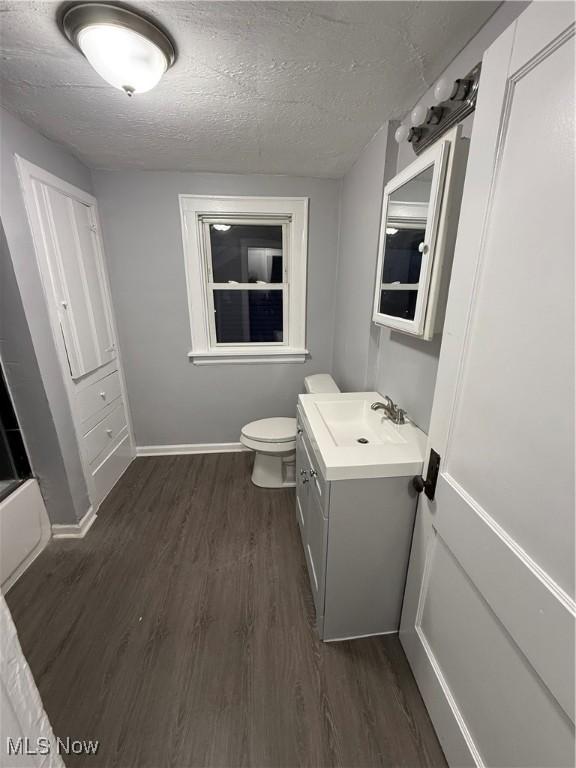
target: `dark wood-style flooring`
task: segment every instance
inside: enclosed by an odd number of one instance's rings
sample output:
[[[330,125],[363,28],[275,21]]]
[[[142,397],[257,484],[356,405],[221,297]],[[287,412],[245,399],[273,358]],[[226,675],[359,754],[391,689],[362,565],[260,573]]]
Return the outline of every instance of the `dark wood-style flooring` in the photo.
[[[268,491],[255,488],[250,481],[250,454],[230,454],[136,459],[104,504],[94,526],[84,540],[52,542],[7,596],[21,642],[57,736],[100,740],[97,756],[65,759],[68,765],[184,768],[302,766],[446,766],[445,760],[396,635],[330,644],[320,643],[315,632],[313,604],[295,515],[293,490]]]

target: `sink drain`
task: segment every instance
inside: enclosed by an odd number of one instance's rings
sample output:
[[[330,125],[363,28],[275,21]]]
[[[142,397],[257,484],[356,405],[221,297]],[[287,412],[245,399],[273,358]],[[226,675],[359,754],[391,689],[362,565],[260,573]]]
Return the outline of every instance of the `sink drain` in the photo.
[[[361,437],[357,439],[357,442],[361,444],[368,444],[369,442],[369,440],[363,437]]]

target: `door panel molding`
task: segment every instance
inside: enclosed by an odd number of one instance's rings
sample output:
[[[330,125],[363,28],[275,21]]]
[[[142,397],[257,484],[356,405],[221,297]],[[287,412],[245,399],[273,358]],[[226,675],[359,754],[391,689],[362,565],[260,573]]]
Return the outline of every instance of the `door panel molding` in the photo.
[[[500,174],[509,131],[509,126],[517,84],[563,45],[571,40],[575,33],[575,23],[573,23],[535,54],[506,79],[500,111],[501,115],[494,152],[495,160],[487,199],[488,203],[481,226],[480,245],[477,252],[477,258],[471,291],[471,297],[464,334],[458,334],[461,338],[454,399],[452,404],[446,439],[446,445],[441,454],[444,459],[444,467],[449,469],[454,427],[461,405],[461,398],[463,391],[463,377],[469,357],[469,351],[480,292],[479,288],[486,263],[487,244]]]
[[[408,573],[400,633],[400,639],[449,764],[461,768],[472,766],[484,768],[484,764],[459,708],[456,700],[421,626],[423,612],[429,584],[437,535],[432,525],[430,516],[418,514],[416,518],[410,565]],[[416,617],[412,625],[409,616],[414,609]]]
[[[438,510],[435,527],[463,569],[551,693],[574,723],[573,681],[574,677],[574,620],[576,616],[576,604],[459,484],[449,475],[441,475],[437,487]],[[523,600],[524,595],[531,595],[531,600]]]

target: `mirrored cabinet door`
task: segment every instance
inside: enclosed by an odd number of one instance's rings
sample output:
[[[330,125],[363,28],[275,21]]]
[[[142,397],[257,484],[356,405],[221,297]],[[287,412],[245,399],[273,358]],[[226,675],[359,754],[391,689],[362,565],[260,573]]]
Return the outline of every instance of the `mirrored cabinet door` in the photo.
[[[446,229],[446,221],[441,221],[449,212],[446,190],[450,185],[450,178],[457,164],[453,162],[460,129],[450,135],[425,152],[386,186],[384,194],[374,301],[373,319],[375,323],[429,339],[434,333],[434,319],[439,277],[434,271],[440,269],[443,259],[438,252],[445,244],[438,235],[440,229]]]

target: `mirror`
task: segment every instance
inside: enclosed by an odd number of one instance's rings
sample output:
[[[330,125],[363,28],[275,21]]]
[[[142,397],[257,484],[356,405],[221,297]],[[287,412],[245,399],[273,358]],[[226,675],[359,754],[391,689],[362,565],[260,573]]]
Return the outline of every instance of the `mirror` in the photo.
[[[434,167],[430,166],[396,190],[389,197],[385,223],[385,244],[382,271],[379,309],[382,314],[414,321],[425,241],[426,227]]]
[[[437,311],[441,289],[445,288],[455,239],[458,209],[466,158],[466,149],[461,134],[461,127],[457,126],[440,141],[427,150],[386,185],[384,192],[374,296],[373,319],[375,323],[428,339],[432,338],[442,317]],[[444,262],[449,266],[442,279]]]

